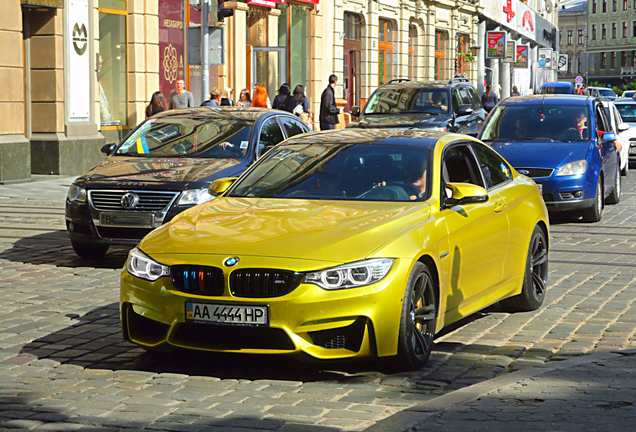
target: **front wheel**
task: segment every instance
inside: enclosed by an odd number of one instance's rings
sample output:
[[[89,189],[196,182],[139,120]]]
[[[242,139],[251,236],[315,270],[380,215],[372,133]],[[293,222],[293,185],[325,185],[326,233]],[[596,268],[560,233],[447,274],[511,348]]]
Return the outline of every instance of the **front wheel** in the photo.
[[[512,312],[525,311],[532,311],[538,309],[542,304],[544,300],[547,287],[548,263],[548,246],[545,234],[541,227],[538,224],[534,229],[531,238],[528,253],[522,291],[519,295],[501,301],[500,304],[503,308]]]
[[[603,191],[601,178],[599,177],[597,184],[596,189],[594,200],[594,204],[589,208],[584,210],[583,215],[583,220],[587,222],[597,222],[602,219],[603,207]]]
[[[630,163],[629,158],[625,164],[625,166],[622,170],[621,168],[621,175],[623,176],[627,176],[629,171]]]
[[[616,175],[615,178],[614,187],[612,193],[608,196],[607,201],[608,204],[617,204],[620,202],[621,196],[621,176],[619,172],[619,167],[617,167]]]
[[[88,243],[82,243],[74,241],[71,241],[72,246],[76,254],[82,258],[87,259],[94,259],[101,258],[105,255],[109,248],[109,245],[94,244]]]
[[[404,295],[400,321],[398,348],[398,354],[391,361],[391,365],[394,369],[403,370],[417,370],[422,368],[428,360],[432,351],[436,323],[437,309],[437,300],[434,287],[435,282],[428,267],[421,262],[417,262],[410,275]]]

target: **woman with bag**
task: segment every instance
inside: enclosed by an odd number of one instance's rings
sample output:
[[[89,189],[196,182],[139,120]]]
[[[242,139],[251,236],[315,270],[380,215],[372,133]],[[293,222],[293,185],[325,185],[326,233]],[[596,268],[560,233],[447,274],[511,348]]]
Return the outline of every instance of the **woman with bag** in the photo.
[[[309,124],[309,113],[310,115],[309,103],[305,95],[304,90],[304,86],[300,85],[297,85],[294,90],[293,95],[290,101],[289,111],[301,118],[305,123]]]

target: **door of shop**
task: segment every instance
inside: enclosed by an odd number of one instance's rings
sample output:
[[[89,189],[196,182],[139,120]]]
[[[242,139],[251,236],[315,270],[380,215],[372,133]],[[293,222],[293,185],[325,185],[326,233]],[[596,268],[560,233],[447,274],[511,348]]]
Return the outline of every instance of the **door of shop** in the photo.
[[[287,78],[286,49],[283,47],[252,47],[251,70],[251,79],[252,85],[259,84],[265,85],[271,101],[275,98],[276,92],[282,83],[286,82]]]
[[[346,110],[350,110],[352,106],[359,105],[360,84],[359,80],[360,58],[360,51],[354,50],[344,50],[344,72],[345,76],[344,85],[344,95],[347,102]]]

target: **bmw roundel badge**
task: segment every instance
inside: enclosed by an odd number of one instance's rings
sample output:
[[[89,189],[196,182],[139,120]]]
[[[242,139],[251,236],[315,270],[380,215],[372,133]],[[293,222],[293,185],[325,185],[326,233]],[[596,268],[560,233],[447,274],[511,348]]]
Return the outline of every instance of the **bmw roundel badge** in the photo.
[[[239,258],[237,257],[231,257],[226,259],[225,258],[224,265],[230,267],[234,266],[239,263]]]

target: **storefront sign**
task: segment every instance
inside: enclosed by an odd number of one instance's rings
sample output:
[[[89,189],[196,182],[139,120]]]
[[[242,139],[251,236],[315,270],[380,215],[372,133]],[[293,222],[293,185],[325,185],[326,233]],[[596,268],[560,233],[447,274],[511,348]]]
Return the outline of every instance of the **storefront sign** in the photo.
[[[504,62],[507,63],[512,63],[515,61],[516,41],[512,40],[506,42],[506,49]]]
[[[163,0],[159,2],[159,52],[160,56],[159,65],[159,89],[163,94],[166,99],[175,88],[175,80],[184,78],[184,55],[183,32],[184,28],[183,15],[183,0]]]
[[[517,8],[518,13],[516,14],[517,22],[516,31],[522,35],[532,40],[536,40],[536,13],[524,3],[518,3]]]
[[[491,31],[487,33],[487,58],[496,58],[501,59],[505,58],[506,32]]]
[[[89,28],[89,13],[88,0],[70,0],[67,4],[66,35],[67,49],[69,66],[68,71],[68,121],[89,121],[91,97],[90,84],[90,71]]]
[[[313,4],[319,4],[319,1],[321,0],[294,0],[297,2]],[[284,4],[287,3],[285,2],[287,1],[283,0],[278,3]]]
[[[517,45],[516,50],[515,61],[513,65],[515,67],[524,68],[528,68],[529,46],[527,45]]]
[[[540,16],[536,16],[536,42],[544,47],[554,49],[558,47],[557,42],[557,30],[551,23]]]
[[[287,0],[247,0],[247,4],[258,6],[273,8],[275,8],[277,4],[286,4]],[[318,3],[317,0],[316,3]]]
[[[567,72],[568,55],[566,54],[559,54],[558,67],[558,71],[563,72]]]
[[[552,67],[552,49],[540,48],[538,51],[538,64],[540,68],[549,69],[553,68]]]
[[[21,0],[21,4],[28,7],[32,6],[33,7],[44,7],[59,8],[63,8],[64,0]]]

